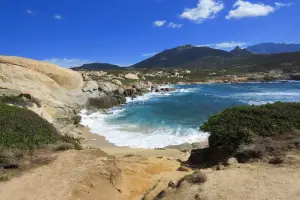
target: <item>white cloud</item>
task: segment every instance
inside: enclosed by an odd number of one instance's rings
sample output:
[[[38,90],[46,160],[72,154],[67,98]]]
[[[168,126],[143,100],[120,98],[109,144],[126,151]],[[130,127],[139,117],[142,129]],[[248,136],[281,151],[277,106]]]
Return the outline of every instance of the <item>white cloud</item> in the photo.
[[[54,15],[53,17],[58,20],[61,20],[62,18],[62,16],[60,15]]]
[[[248,43],[238,42],[230,41],[232,42],[225,42],[213,44],[209,44],[197,45],[197,47],[209,47],[219,49],[228,49],[233,48],[237,46],[241,47],[245,47],[247,44]]]
[[[252,3],[247,1],[239,0],[233,5],[233,8],[226,17],[226,19],[233,19],[231,18],[239,19],[249,17],[253,17],[266,16],[272,13],[276,10],[276,8],[272,6],[263,4],[264,3]]]
[[[168,24],[169,29],[170,28],[180,28],[184,25],[182,24],[178,24],[171,22]]]
[[[275,5],[277,8],[286,7],[292,6],[292,3],[285,3],[275,2]]]
[[[165,25],[166,21],[167,20],[157,20],[153,22],[153,26],[156,27],[161,27]]]
[[[47,62],[55,64],[62,67],[66,67],[68,68],[73,67],[77,67],[87,63],[91,63],[96,61],[87,60],[76,58],[53,58],[51,59],[46,59],[42,61]]]
[[[145,57],[151,57],[157,54],[157,52],[153,53],[146,53],[141,56]]]
[[[26,9],[26,14],[31,15],[35,15],[35,12],[29,9],[27,11]]]
[[[197,22],[197,23],[201,23],[203,21],[207,19],[211,19],[216,17],[217,13],[219,13],[224,7],[224,6],[223,2],[215,0],[199,0],[199,1],[196,8],[191,8],[185,9],[185,11],[179,16],[182,18]]]

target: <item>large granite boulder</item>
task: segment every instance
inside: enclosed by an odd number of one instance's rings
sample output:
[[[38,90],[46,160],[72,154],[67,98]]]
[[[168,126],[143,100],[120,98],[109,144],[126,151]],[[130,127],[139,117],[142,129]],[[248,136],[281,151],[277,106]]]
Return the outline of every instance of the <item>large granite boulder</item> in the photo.
[[[109,82],[98,82],[99,91],[102,91],[106,93],[113,93],[118,90],[119,86],[113,83]]]
[[[13,93],[28,94],[37,99],[41,102],[41,107],[36,109],[35,112],[41,115],[46,119],[51,122],[58,118],[67,118],[79,111],[80,106],[84,105],[88,98],[99,95],[95,82],[90,82],[92,81],[84,82],[82,74],[81,74],[70,69],[63,68],[53,64],[18,57],[0,56],[0,93],[8,96]]]
[[[127,79],[135,80],[139,80],[139,77],[135,74],[128,73],[130,74],[126,74],[125,77]]]
[[[117,85],[122,86],[123,85],[121,81],[117,79],[115,79],[111,81]]]

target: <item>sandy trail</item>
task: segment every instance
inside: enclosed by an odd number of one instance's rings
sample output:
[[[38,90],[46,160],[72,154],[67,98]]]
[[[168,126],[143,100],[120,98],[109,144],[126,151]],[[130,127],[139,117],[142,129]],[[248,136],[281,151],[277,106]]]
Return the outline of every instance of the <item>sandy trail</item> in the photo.
[[[112,200],[117,199],[132,200],[140,198],[154,182],[163,177],[163,174],[172,171],[176,171],[179,165],[178,161],[164,157],[157,158],[151,157],[146,158],[139,156],[134,156],[130,155],[125,157],[120,157],[117,159],[113,156],[109,156],[101,150],[86,150],[84,151],[69,151],[58,154],[56,159],[50,164],[33,169],[25,173],[21,177],[14,178],[10,181],[5,183],[0,183],[0,200],[60,200],[77,199],[79,200],[108,199]],[[152,151],[154,156],[161,156],[159,152]]]

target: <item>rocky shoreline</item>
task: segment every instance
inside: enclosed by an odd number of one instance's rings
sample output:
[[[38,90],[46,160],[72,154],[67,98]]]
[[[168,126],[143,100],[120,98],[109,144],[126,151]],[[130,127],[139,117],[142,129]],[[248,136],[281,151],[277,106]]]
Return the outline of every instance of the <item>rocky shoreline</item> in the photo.
[[[105,72],[77,72],[47,63],[16,57],[0,56],[0,96],[18,97],[25,105],[20,105],[34,112],[55,126],[59,133],[75,139],[80,142],[84,149],[52,152],[46,149],[37,149],[28,155],[36,164],[28,167],[28,157],[23,158],[25,168],[12,175],[10,180],[1,174],[3,169],[0,169],[0,196],[7,200],[31,199],[66,200],[80,199],[85,200],[103,199],[120,200],[134,200],[183,199],[194,200],[205,199],[209,200],[226,199],[236,200],[245,199],[253,200],[262,199],[285,199],[289,193],[289,199],[294,200],[298,199],[300,179],[299,173],[300,159],[298,152],[287,152],[284,162],[277,158],[273,160],[276,166],[266,163],[254,163],[240,164],[236,158],[217,159],[221,152],[208,147],[208,142],[203,142],[190,144],[174,145],[158,149],[135,149],[127,147],[118,147],[110,143],[102,136],[91,133],[89,129],[79,124],[80,119],[78,115],[83,108],[96,109],[105,109],[125,103],[126,97],[135,98],[148,92],[168,92],[174,90],[165,86],[169,82],[167,77],[163,83],[147,79],[151,76],[137,72],[121,72],[117,74],[112,74]],[[237,82],[264,80],[265,73],[255,80],[242,76],[225,76],[215,77],[211,75],[206,81],[184,81],[193,84]],[[183,72],[179,71],[172,75],[177,77],[175,84],[182,84],[184,80],[182,73],[187,74],[194,73],[186,70]],[[201,168],[202,162],[211,158],[217,160],[217,165]],[[249,146],[246,150],[252,153],[254,149]],[[292,141],[294,146],[299,145],[298,141]],[[274,80],[285,79],[283,75]],[[66,150],[64,145],[58,150]],[[254,187],[256,196],[252,196]]]

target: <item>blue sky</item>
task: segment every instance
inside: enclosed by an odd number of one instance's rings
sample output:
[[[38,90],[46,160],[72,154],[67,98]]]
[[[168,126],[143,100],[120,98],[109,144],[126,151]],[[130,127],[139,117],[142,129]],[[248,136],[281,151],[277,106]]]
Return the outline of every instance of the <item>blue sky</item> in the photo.
[[[229,49],[236,45],[245,46],[262,42],[279,42],[300,43],[300,4],[294,0],[280,0],[276,1],[268,0],[156,0],[0,0],[0,22],[1,26],[0,33],[0,55],[13,55],[52,62],[66,67],[75,66],[88,62],[105,62],[118,64],[123,66],[133,64],[165,49],[187,44],[210,46],[216,48]]]

